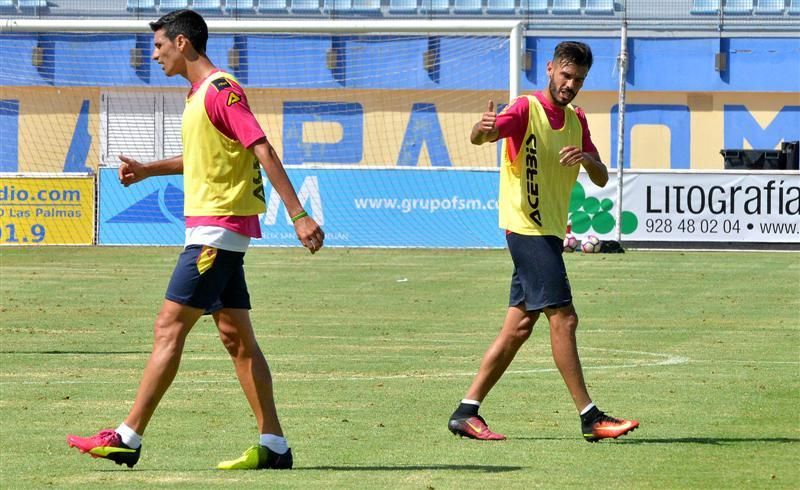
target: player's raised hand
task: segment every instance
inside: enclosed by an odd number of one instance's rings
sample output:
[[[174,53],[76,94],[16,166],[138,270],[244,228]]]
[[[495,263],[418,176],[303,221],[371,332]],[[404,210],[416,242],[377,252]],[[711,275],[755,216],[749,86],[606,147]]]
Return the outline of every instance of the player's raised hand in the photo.
[[[121,185],[122,183],[125,187],[145,179],[147,176],[144,169],[144,165],[134,159],[123,155],[119,155],[119,158],[122,162],[118,169],[118,175]]]
[[[489,133],[495,129],[496,119],[497,115],[495,111],[494,102],[491,100],[488,101],[487,109],[482,115],[481,119],[479,123],[479,130],[484,133]]]
[[[302,245],[308,249],[313,254],[317,251],[322,248],[325,236],[324,232],[314,219],[307,215],[306,215],[294,221],[295,230],[298,238]]]

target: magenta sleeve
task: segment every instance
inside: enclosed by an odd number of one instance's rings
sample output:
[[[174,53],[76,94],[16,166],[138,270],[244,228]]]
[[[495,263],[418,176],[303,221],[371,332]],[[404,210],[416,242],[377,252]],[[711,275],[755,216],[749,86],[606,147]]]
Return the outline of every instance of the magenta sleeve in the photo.
[[[515,99],[497,116],[496,123],[496,127],[498,131],[498,140],[506,138],[509,138],[508,145],[509,159],[513,161],[522,146],[526,131],[529,118],[529,101],[527,97],[522,96]]]
[[[597,149],[592,140],[587,121],[584,111],[580,108],[576,108],[576,114],[581,124],[582,128],[582,151],[590,153],[598,153]]]
[[[205,105],[208,116],[214,127],[229,138],[238,141],[244,146],[248,148],[260,139],[266,136],[250,109],[243,88],[228,78],[229,86],[219,91],[211,87],[206,91]]]

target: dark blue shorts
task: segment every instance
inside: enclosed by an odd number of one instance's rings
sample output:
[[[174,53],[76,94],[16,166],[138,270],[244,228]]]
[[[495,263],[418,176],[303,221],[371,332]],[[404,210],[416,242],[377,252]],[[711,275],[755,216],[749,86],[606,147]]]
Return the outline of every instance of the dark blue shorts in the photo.
[[[563,258],[563,241],[556,236],[529,236],[512,233],[506,235],[509,250],[514,264],[514,270],[511,281],[509,306],[524,305],[527,312],[540,311],[545,308],[557,308],[567,306],[572,303],[572,294]]]
[[[251,309],[250,301],[244,275],[243,264],[244,253],[223,250],[201,245],[189,245],[180,254],[165,295],[166,299],[188,306],[204,309],[206,314],[225,308]]]

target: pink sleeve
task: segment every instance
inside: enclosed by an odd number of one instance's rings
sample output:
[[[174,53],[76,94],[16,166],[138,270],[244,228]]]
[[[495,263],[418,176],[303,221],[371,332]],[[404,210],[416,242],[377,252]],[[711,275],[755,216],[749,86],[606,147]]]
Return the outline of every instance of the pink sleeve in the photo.
[[[522,146],[526,131],[529,118],[529,102],[527,97],[522,96],[515,99],[497,116],[496,123],[496,127],[498,131],[498,139],[509,138],[508,147],[509,157],[512,162]]]
[[[239,141],[244,147],[248,148],[260,139],[266,136],[249,107],[246,97],[242,88],[232,80],[225,78],[224,82],[211,84],[206,92],[205,105],[208,116],[214,126],[227,137]]]
[[[584,111],[580,108],[576,106],[575,110],[582,127],[582,151],[590,153],[598,153],[597,149],[592,140],[589,129],[588,124]]]

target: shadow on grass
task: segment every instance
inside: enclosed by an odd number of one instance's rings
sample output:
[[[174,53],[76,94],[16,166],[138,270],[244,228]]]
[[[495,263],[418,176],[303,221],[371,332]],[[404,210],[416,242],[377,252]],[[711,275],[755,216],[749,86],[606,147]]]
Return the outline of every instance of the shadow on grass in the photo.
[[[473,471],[487,473],[501,473],[521,470],[525,468],[518,466],[469,465],[443,464],[434,464],[430,465],[406,465],[384,466],[332,466],[328,465],[324,466],[297,467],[293,470],[308,471],[391,471],[447,470],[468,471]]]
[[[374,471],[455,471],[470,471],[486,473],[502,473],[522,470],[525,467],[517,466],[469,465],[442,464],[434,465],[406,465],[384,466],[356,466],[342,465],[338,466],[328,465],[324,466],[294,467],[291,472],[306,471],[349,471],[354,472],[359,471],[363,472]],[[221,474],[226,472],[213,468],[177,469],[156,468],[146,469],[142,468],[130,469],[119,467],[113,468],[96,469],[92,471],[104,473],[118,473],[128,471],[137,472],[152,472],[156,473],[163,472],[208,472]]]
[[[618,440],[616,443],[623,444],[695,444],[720,445],[757,442],[787,444],[795,444],[800,443],[800,438],[776,437],[744,437],[740,438],[732,437],[687,437],[683,438],[643,438]]]
[[[48,351],[0,351],[0,355],[6,354],[27,355],[33,354],[46,355],[108,355],[131,354],[150,354],[151,350],[140,350],[118,351],[83,351],[73,350],[69,351],[53,350]]]

